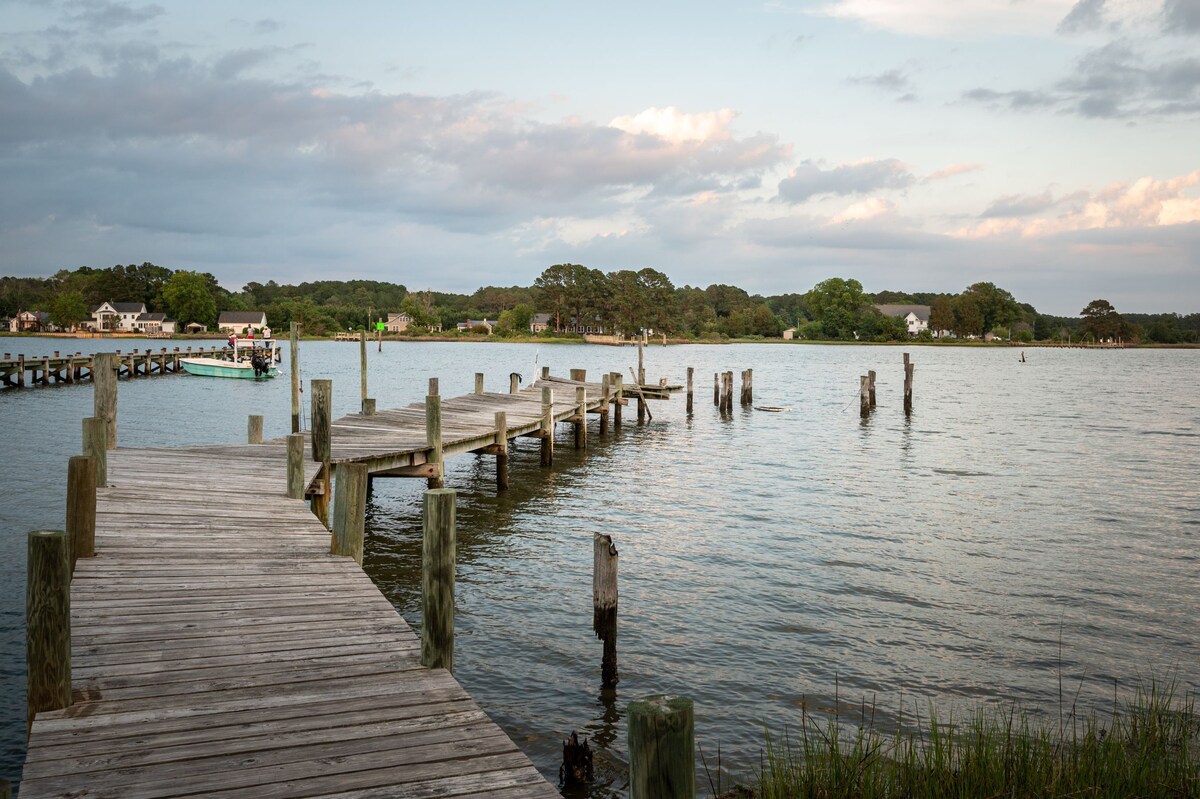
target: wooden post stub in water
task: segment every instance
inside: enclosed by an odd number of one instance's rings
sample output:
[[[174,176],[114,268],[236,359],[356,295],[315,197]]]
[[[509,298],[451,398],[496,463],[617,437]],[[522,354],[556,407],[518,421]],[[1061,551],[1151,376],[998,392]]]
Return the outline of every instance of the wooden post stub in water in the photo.
[[[720,407],[721,403],[721,389],[720,372],[714,372],[714,392],[713,397],[714,401],[714,405]]]
[[[876,372],[873,370],[868,370],[868,379],[869,401],[872,408],[876,407]]]
[[[630,799],[693,799],[695,793],[694,750],[694,710],[692,700],[684,697],[661,695],[655,695],[631,702],[627,709],[630,780]]]
[[[108,428],[105,420],[97,417],[90,417],[82,420],[83,455],[91,457],[95,463],[95,479],[97,487],[107,487],[107,440]]]
[[[34,531],[28,537],[26,604],[27,676],[27,732],[38,712],[63,709],[71,705],[70,555],[65,531]]]
[[[248,415],[247,438],[248,444],[262,444],[263,440],[263,425],[264,417],[261,415]]]
[[[287,442],[288,463],[287,470],[287,496],[292,499],[304,499],[304,437],[302,433],[293,433],[288,435]]]
[[[587,420],[586,389],[582,386],[576,387],[576,409],[579,421],[575,423],[574,436],[575,449],[584,451],[587,447]]]
[[[868,383],[868,378],[865,374],[860,377],[860,415],[865,418],[869,416],[870,412],[870,403]]]
[[[95,459],[90,456],[74,456],[69,459],[66,513],[66,534],[70,543],[71,555],[71,570],[73,574],[76,561],[81,558],[90,558],[95,555],[96,493]]]
[[[331,555],[352,557],[361,567],[363,557],[365,517],[368,470],[366,464],[352,463],[340,463],[337,467],[331,546]]]
[[[593,596],[594,614],[616,610],[618,605],[618,551],[611,536],[607,534],[594,533]]]
[[[903,399],[904,411],[908,414],[912,409],[913,369],[913,364],[911,363],[909,353],[903,353],[904,371],[904,382]]]
[[[430,450],[427,455],[427,463],[436,464],[438,475],[427,479],[427,485],[429,489],[440,489],[444,487],[444,475],[441,408],[438,382],[438,378],[429,378],[429,393],[426,398],[426,432],[427,446]]]
[[[693,413],[693,387],[694,367],[687,367],[687,386],[686,409],[686,413],[690,415]]]
[[[428,490],[424,496],[423,519],[421,665],[453,671],[454,631],[455,611],[454,598],[456,547],[455,535],[456,495],[453,489]]]
[[[495,443],[499,449],[496,458],[496,482],[498,491],[506,491],[509,487],[508,458],[508,433],[506,412],[500,411],[495,413],[496,439]]]
[[[594,775],[593,754],[586,739],[581,743],[576,732],[572,731],[570,738],[563,742],[563,760],[560,769],[560,780],[564,788],[573,788],[578,789],[589,785]]]
[[[753,368],[746,370],[747,395],[746,400],[746,405],[753,405]]]
[[[289,341],[290,375],[291,387],[291,433],[300,433],[300,417],[301,413],[300,392],[299,353],[298,349],[299,341],[299,332],[297,322],[290,322]]]
[[[484,373],[475,373],[475,389],[474,393],[481,396],[484,392]]]
[[[106,427],[106,448],[113,449],[117,444],[117,371],[118,365],[117,356],[110,353],[97,353],[93,358],[94,417],[104,420]]]
[[[602,401],[599,407],[599,435],[606,435],[608,431],[608,423],[610,408],[611,374],[607,373],[602,376],[601,385]]]
[[[553,462],[553,436],[554,430],[553,407],[553,393],[551,388],[543,385],[542,392],[542,413],[540,429],[541,434],[540,447],[540,462],[542,466],[551,466]]]

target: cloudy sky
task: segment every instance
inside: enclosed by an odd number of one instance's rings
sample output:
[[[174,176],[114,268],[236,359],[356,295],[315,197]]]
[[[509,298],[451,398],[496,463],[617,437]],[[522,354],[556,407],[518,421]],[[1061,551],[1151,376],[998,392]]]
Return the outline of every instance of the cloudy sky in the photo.
[[[48,275],[61,268],[143,262],[212,272],[231,290],[248,281],[371,278],[448,291],[529,283],[549,264],[573,261],[604,270],[657,267],[682,286],[726,281],[760,293],[802,292],[827,276],[857,277],[867,289],[958,291],[975,281],[993,281],[1046,312],[1072,314],[1099,296],[1127,311],[1200,311],[1200,0],[774,0],[770,2],[346,2],[327,2],[0,0],[0,274]]]

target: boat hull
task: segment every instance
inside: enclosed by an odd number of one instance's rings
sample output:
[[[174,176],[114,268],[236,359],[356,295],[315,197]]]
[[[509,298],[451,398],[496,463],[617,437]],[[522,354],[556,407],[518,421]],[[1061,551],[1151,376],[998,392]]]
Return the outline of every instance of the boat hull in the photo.
[[[259,380],[272,378],[276,376],[277,368],[274,364],[270,365],[268,372],[256,375],[252,365],[244,362],[236,363],[209,358],[184,358],[179,361],[188,373],[193,375],[226,378]]]

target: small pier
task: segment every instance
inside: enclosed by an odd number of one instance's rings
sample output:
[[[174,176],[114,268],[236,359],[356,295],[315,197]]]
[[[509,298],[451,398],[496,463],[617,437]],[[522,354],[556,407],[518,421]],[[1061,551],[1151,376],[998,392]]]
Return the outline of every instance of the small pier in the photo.
[[[20,791],[22,798],[226,796],[285,797],[495,797],[551,799],[560,795],[445,669],[424,666],[429,640],[420,640],[361,569],[362,525],[358,519],[358,553],[338,553],[350,508],[336,508],[333,536],[327,524],[332,478],[421,477],[440,489],[445,458],[468,452],[497,456],[497,490],[507,488],[507,443],[516,436],[540,438],[544,465],[552,462],[558,423],[574,426],[574,447],[587,448],[588,415],[598,416],[600,434],[615,431],[628,395],[635,394],[640,416],[648,399],[667,399],[678,387],[624,384],[616,372],[592,383],[577,369],[571,379],[543,376],[521,391],[513,374],[507,392],[487,393],[478,374],[475,393],[442,401],[432,380],[427,402],[378,412],[364,396],[364,413],[328,420],[328,381],[312,381],[313,432],[289,436],[264,443],[155,449],[104,449],[103,438],[86,461],[102,461],[103,484],[94,490],[94,555],[81,555],[61,591],[69,593],[66,703],[36,709]],[[262,417],[250,417],[249,441],[261,440]],[[166,503],[160,493],[167,472],[176,486]],[[47,627],[31,619],[31,641]],[[50,625],[47,641],[62,633],[62,622]],[[31,674],[62,672],[31,663]],[[41,590],[31,561],[31,593]],[[453,502],[453,491],[435,490],[431,494]],[[87,504],[68,493],[69,509]],[[77,533],[70,551],[81,552]]]
[[[0,383],[9,387],[20,388],[92,381],[94,362],[94,355],[66,354],[56,351],[49,355],[30,357],[20,354],[15,357],[9,352],[4,353],[0,363]],[[154,375],[177,374],[185,371],[179,360],[190,357],[203,357],[227,360],[232,359],[232,351],[224,346],[193,348],[189,346],[184,351],[177,347],[173,349],[144,350],[136,349],[127,353],[116,351],[117,378],[133,378]]]

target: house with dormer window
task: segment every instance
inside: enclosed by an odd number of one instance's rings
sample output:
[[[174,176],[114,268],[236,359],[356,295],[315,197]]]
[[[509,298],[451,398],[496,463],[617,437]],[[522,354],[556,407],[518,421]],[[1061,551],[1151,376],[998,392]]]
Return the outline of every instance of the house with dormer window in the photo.
[[[91,329],[97,331],[120,332],[120,331],[131,332],[138,329],[135,323],[138,317],[146,313],[147,309],[144,303],[122,302],[107,301],[91,309],[91,319],[85,324]]]

